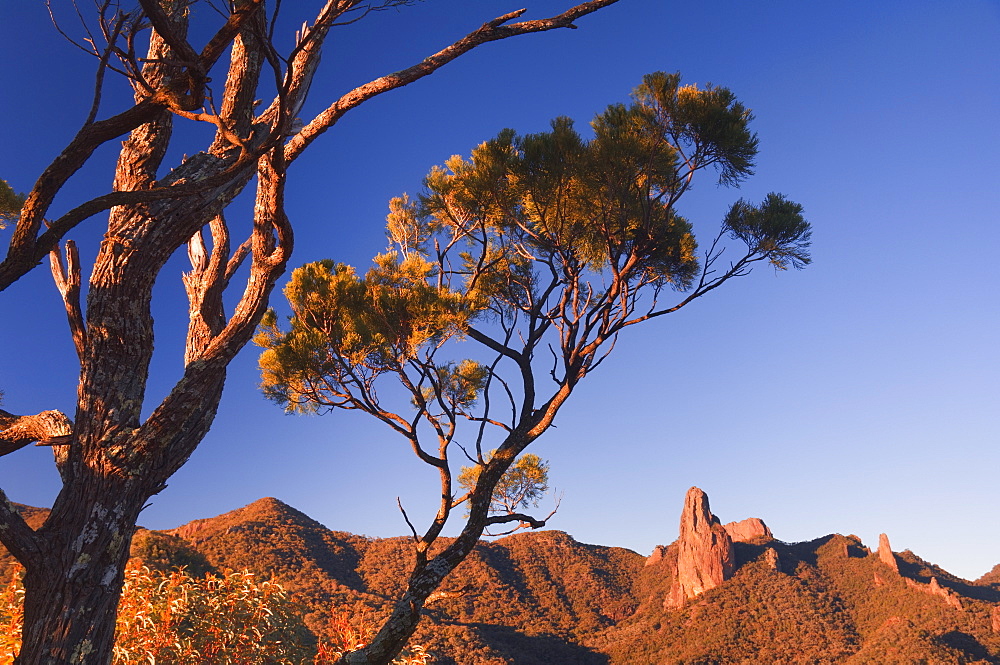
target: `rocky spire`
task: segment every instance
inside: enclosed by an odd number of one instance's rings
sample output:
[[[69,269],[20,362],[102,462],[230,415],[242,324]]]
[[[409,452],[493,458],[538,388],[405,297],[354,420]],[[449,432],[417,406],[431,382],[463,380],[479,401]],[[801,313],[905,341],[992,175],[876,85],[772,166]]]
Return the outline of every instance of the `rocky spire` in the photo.
[[[680,536],[676,544],[678,553],[677,564],[677,577],[666,601],[667,607],[679,607],[689,599],[717,586],[732,576],[735,567],[732,539],[720,522],[711,512],[707,495],[697,487],[692,487],[687,493],[680,523]]]
[[[879,540],[879,546],[877,552],[879,560],[881,561],[891,568],[895,572],[899,574],[898,563],[891,549],[887,534],[881,533]]]

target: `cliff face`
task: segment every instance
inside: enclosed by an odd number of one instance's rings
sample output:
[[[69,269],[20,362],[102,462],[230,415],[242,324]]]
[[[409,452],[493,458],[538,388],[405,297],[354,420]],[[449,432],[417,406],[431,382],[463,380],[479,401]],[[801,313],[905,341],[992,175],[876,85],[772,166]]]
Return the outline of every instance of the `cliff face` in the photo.
[[[731,522],[724,525],[724,528],[729,535],[733,542],[742,542],[749,543],[761,540],[766,541],[773,539],[773,534],[763,521],[759,518],[750,518],[737,522]]]
[[[677,553],[676,579],[666,602],[667,607],[680,607],[688,600],[708,590],[716,587],[731,577],[735,569],[735,561],[733,549],[733,540],[718,518],[711,513],[707,495],[700,488],[692,487],[687,493],[680,523],[680,536],[676,543]]]

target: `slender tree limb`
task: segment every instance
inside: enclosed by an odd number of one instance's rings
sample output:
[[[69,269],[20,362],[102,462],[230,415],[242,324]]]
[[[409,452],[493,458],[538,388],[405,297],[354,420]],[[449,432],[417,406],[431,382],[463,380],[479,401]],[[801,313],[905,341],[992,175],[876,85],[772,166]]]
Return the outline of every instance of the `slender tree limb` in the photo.
[[[227,21],[207,43],[203,48],[198,58],[201,65],[206,71],[213,66],[247,23],[255,16],[264,5],[264,0],[244,0],[233,4],[234,8]]]
[[[402,515],[407,525],[411,531],[414,541],[419,541],[419,536],[415,528],[402,505],[400,497],[397,497],[397,504]]]
[[[308,145],[330,128],[349,110],[376,96],[411,83],[433,73],[441,67],[462,55],[483,44],[515,36],[561,28],[575,28],[573,21],[614,3],[619,0],[592,0],[580,4],[554,17],[503,25],[523,14],[524,10],[519,10],[494,19],[446,48],[426,58],[422,62],[400,71],[378,78],[347,93],[318,115],[290,140],[285,149],[286,159],[290,162],[297,158]]]
[[[119,137],[154,118],[162,110],[163,106],[147,100],[138,104],[130,109],[105,120],[90,123],[83,127],[69,144],[45,170],[36,182],[25,202],[20,219],[12,235],[7,256],[0,266],[0,291],[4,289],[38,264],[64,234],[83,219],[111,206],[90,206],[73,215],[65,215],[62,224],[52,224],[60,230],[51,233],[50,238],[39,248],[36,237],[50,205],[56,194],[70,177],[89,159],[95,149],[104,143]]]

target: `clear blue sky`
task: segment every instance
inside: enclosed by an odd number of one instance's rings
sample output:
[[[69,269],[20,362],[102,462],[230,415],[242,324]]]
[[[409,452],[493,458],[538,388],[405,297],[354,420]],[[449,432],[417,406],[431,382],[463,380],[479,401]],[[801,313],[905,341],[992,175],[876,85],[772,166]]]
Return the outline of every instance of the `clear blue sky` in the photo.
[[[558,114],[585,124],[608,103],[623,101],[645,72],[681,71],[687,82],[725,84],[754,112],[761,145],[757,174],[736,192],[705,181],[681,207],[707,239],[732,201],[778,191],[803,204],[814,229],[814,264],[802,272],[776,275],[766,268],[624,338],[609,361],[580,387],[556,424],[532,449],[552,463],[552,481],[565,498],[552,526],[586,542],[628,547],[641,553],[674,539],[684,492],[693,484],[705,489],[722,521],[761,516],[782,541],[807,540],[832,532],[855,533],[872,547],[884,530],[897,550],[908,549],[964,577],[976,578],[1000,561],[1000,377],[997,255],[1000,251],[1000,4],[994,0],[846,2],[625,0],[579,22],[579,28],[491,44],[426,79],[354,110],[294,166],[288,208],[298,232],[294,265],[327,257],[363,266],[384,247],[383,222],[389,197],[418,190],[426,170],[511,126],[521,132],[541,131]],[[388,430],[358,415],[286,416],[257,393],[256,350],[249,347],[234,363],[216,425],[201,447],[140,518],[148,528],[167,528],[238,507],[263,496],[277,496],[333,528],[377,537],[405,533],[395,497],[421,522],[433,512],[436,479]],[[41,2],[6,2],[0,27],[4,101],[0,106],[0,176],[25,192],[87,114],[93,63],[54,34]],[[403,68],[522,2],[440,0],[374,16],[332,38],[311,98],[316,108],[370,78]],[[77,367],[58,296],[44,265],[0,296],[0,387],[7,392],[5,408],[18,414],[58,407],[72,414]],[[158,284],[157,351],[149,399],[161,397],[180,373],[184,305],[179,260],[167,268]],[[58,486],[48,449],[28,448],[0,459],[0,484],[15,501],[48,506]],[[95,169],[76,176],[54,213],[110,186],[113,151],[106,150]],[[92,219],[72,234],[90,258],[101,233],[102,219]],[[556,13],[572,0],[524,0],[531,18]],[[313,1],[285,2],[305,18]]]

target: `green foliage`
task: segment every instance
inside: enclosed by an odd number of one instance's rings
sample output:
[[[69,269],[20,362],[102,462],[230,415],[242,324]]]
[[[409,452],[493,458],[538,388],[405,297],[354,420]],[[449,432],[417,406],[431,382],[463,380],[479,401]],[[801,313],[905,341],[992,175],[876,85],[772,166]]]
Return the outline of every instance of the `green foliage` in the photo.
[[[364,647],[376,633],[377,629],[375,623],[363,616],[360,617],[341,612],[330,621],[330,632],[333,636],[329,642],[322,642],[318,645],[317,654],[312,665],[336,665],[344,654]],[[413,645],[406,647],[389,665],[426,665],[430,660],[431,656],[422,645]]]
[[[23,569],[17,566],[11,568],[5,586],[0,592],[0,665],[11,665],[16,657],[21,645],[23,622],[24,589],[23,584]]]
[[[734,184],[751,174],[758,143],[748,126],[752,116],[727,88],[681,85],[679,74],[652,73],[644,78],[631,105],[612,105],[593,121],[594,137],[585,141],[566,117],[553,120],[550,131],[522,136],[509,129],[476,148],[468,160],[456,155],[429,173],[417,201],[405,196],[391,200],[386,232],[395,249],[378,257],[363,279],[347,266],[325,260],[296,269],[285,293],[293,312],[286,332],[271,311],[254,340],[265,349],[260,360],[264,393],[290,410],[312,411],[337,407],[369,408],[376,379],[389,371],[401,376],[414,359],[428,360],[446,341],[462,337],[469,326],[485,318],[500,320],[511,331],[517,319],[538,335],[552,324],[562,329],[604,317],[605,325],[567,334],[562,341],[595,355],[597,347],[586,347],[594,338],[607,339],[630,322],[646,286],[682,290],[706,287],[691,223],[678,214],[675,206],[700,170],[716,168],[721,183]],[[765,259],[781,269],[808,264],[809,228],[798,205],[772,193],[759,207],[738,201],[724,221],[723,232],[747,245],[746,257],[734,274],[743,274],[750,262]],[[447,363],[416,378],[415,403],[439,399],[455,409],[470,407],[488,379],[485,373],[471,381],[452,372],[463,365]]]
[[[266,349],[260,357],[264,394],[285,406],[290,411],[311,412],[322,406],[341,405],[345,386],[368,384],[384,372],[397,371],[427,346],[435,347],[461,333],[472,312],[464,296],[427,282],[433,267],[418,255],[381,254],[364,278],[359,278],[352,267],[326,260],[296,268],[284,292],[295,314],[291,319],[291,330],[282,332],[273,309],[265,315],[254,342]],[[445,369],[440,377],[454,379],[448,386],[449,395],[465,403],[474,398],[467,393],[475,388],[477,371],[465,362],[452,369]]]
[[[166,575],[143,568],[132,568],[126,572],[126,585],[119,611],[114,652],[118,663],[160,662],[228,665],[232,663],[251,665],[298,665],[310,655],[308,633],[286,591],[274,581],[260,581],[250,572],[233,572],[196,578],[180,570]]]
[[[0,180],[0,229],[4,228],[8,222],[15,221],[18,217],[25,201],[27,195],[16,193],[10,185],[4,180]]]
[[[421,391],[422,402],[427,403],[438,400],[442,401],[442,406],[455,408],[468,409],[474,406],[481,392],[485,387],[488,374],[488,368],[472,360],[467,359],[458,363],[450,362],[435,367],[436,379]]]
[[[725,219],[725,225],[732,237],[742,240],[757,253],[764,255],[775,268],[783,270],[790,266],[800,269],[812,262],[808,252],[811,235],[808,223],[802,217],[802,206],[786,199],[779,194],[770,193],[760,206],[755,206],[741,199],[732,206]]]
[[[180,537],[139,528],[133,537],[130,549],[130,558],[132,562],[160,573],[167,573],[180,567],[195,578],[218,572],[208,562],[204,555]]]
[[[681,85],[679,74],[656,73],[645,77],[630,105],[612,105],[592,122],[593,138],[585,139],[575,129],[571,119],[557,118],[549,131],[524,135],[505,129],[466,157],[455,156],[431,170],[415,200],[405,196],[391,200],[386,224],[391,250],[377,257],[363,279],[350,267],[329,260],[308,264],[295,271],[285,292],[291,312],[287,326],[269,311],[254,341],[264,349],[260,359],[262,387],[267,396],[291,411],[361,410],[391,426],[439,474],[443,498],[431,525],[418,540],[413,576],[399,563],[401,579],[413,579],[422,567],[430,571],[437,541],[454,509],[465,499],[470,512],[465,535],[480,536],[486,527],[516,522],[543,523],[515,511],[535,504],[548,486],[548,466],[535,456],[516,457],[547,429],[579,381],[604,360],[625,328],[677,310],[732,278],[747,274],[755,262],[803,268],[809,262],[809,226],[799,205],[772,194],[759,206],[738,202],[723,222],[721,231],[700,257],[692,224],[677,211],[678,203],[701,170],[717,170],[719,183],[732,186],[752,174],[758,139],[749,129],[752,114],[725,88]],[[451,444],[465,440],[479,463],[453,475]],[[720,242],[727,237],[743,244],[727,269],[719,270]],[[472,355],[485,361],[452,359],[464,339],[480,344]],[[541,386],[537,361],[544,354],[552,363],[544,372],[553,383]],[[661,302],[672,290],[687,293],[669,306]],[[437,569],[444,572],[469,552],[464,550]],[[455,481],[468,492],[456,498]]]
[[[491,512],[508,514],[517,512],[521,508],[537,507],[539,500],[549,490],[548,480],[549,464],[538,456],[531,453],[525,453],[505,472],[493,490],[490,508]],[[458,480],[460,486],[468,492],[474,490],[478,482],[483,466],[478,464],[470,467],[462,467]],[[495,454],[495,450],[490,452],[490,457]]]
[[[680,74],[657,72],[646,76],[632,95],[643,112],[643,119],[669,138],[677,151],[678,160],[692,162],[703,166],[714,165],[719,169],[721,184],[735,184],[752,174],[758,143],[757,136],[749,131],[748,124],[754,116],[738,101],[729,89],[709,85],[702,91],[695,85],[682,86]]]

